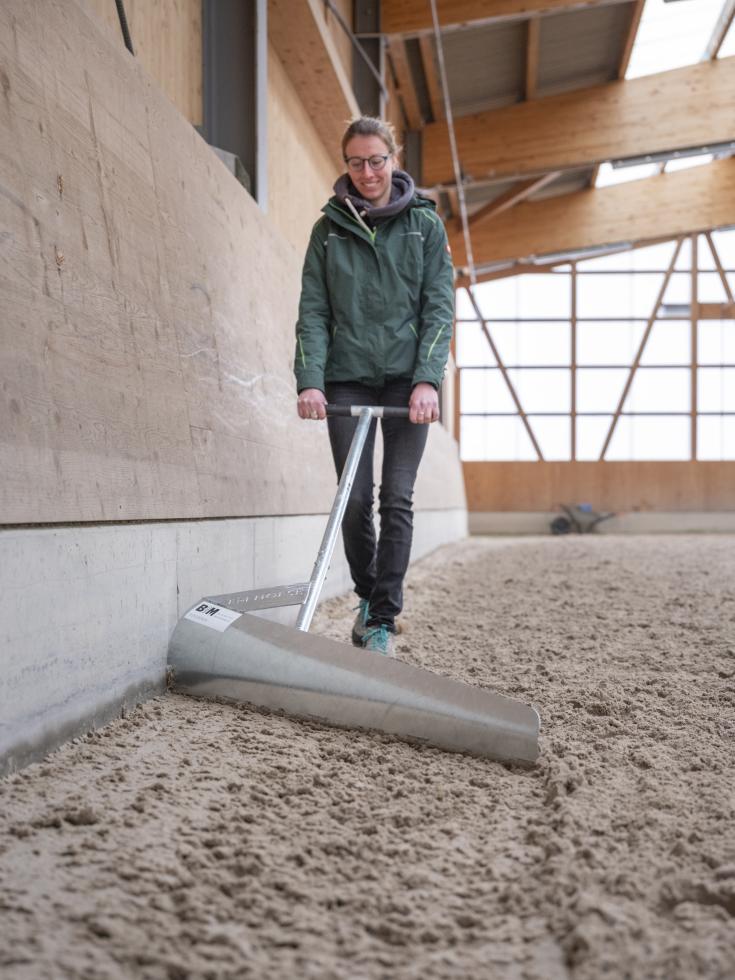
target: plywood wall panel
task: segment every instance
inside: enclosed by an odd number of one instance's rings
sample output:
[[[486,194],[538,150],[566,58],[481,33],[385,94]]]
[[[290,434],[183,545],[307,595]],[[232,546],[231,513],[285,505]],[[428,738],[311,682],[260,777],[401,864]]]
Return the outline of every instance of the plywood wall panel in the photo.
[[[302,256],[260,209],[133,58],[101,26],[82,1],[9,0],[0,9],[0,61],[3,71],[0,99],[0,447],[0,520],[1,524],[143,520],[324,513],[336,488],[324,425],[298,421],[291,365]],[[433,435],[416,500],[418,507],[456,508],[464,497],[455,443]],[[322,195],[322,166],[314,167],[314,200]],[[287,136],[301,140],[308,129]]]
[[[318,511],[331,496],[332,484],[323,431],[295,419],[291,361],[301,262],[236,181],[134,61],[110,39],[80,3],[5,4],[0,36],[23,41],[2,51],[8,77],[0,143],[0,205],[5,233],[0,261],[0,325],[4,353],[2,385],[4,408],[0,452],[2,522],[20,522],[140,519]],[[320,477],[310,480],[306,493],[294,490],[311,459],[320,461]]]
[[[561,503],[589,502],[595,509],[619,512],[650,511],[735,511],[735,462],[699,461],[631,461],[627,462],[465,462],[463,466],[469,510],[473,512],[524,511],[532,512],[557,510]]]
[[[353,44],[333,13],[325,5],[324,18],[334,41],[335,47],[347,77],[352,79]],[[352,9],[353,5],[352,0],[335,0],[334,4],[346,24],[351,28],[353,23]]]
[[[125,11],[136,57],[182,114],[194,125],[202,124],[202,37],[201,0],[125,0]],[[115,3],[111,0],[86,0],[87,4],[115,35],[120,45],[124,44]]]
[[[274,47],[270,44],[268,68],[268,214],[278,229],[297,251],[299,257],[303,257],[313,224],[319,217],[321,208],[332,194],[332,186],[339,173],[335,160],[336,146],[331,152],[323,144]]]

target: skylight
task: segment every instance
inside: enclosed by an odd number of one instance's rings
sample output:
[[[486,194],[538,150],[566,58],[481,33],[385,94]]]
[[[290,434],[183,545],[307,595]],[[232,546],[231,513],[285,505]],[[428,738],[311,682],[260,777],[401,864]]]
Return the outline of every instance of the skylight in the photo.
[[[706,164],[715,159],[711,153],[705,153],[699,155],[679,158],[667,161],[665,168],[665,172],[672,172]]]
[[[735,55],[735,20],[731,25],[718,54],[718,59]]]
[[[645,178],[661,172],[658,164],[643,164],[626,167],[613,168],[610,163],[606,162],[600,165],[595,184],[596,187],[604,187]]]
[[[633,78],[670,70],[699,62],[702,58],[724,4],[725,0],[678,0],[672,3],[661,0],[647,0],[625,78]],[[732,39],[728,38],[726,43],[732,43]]]

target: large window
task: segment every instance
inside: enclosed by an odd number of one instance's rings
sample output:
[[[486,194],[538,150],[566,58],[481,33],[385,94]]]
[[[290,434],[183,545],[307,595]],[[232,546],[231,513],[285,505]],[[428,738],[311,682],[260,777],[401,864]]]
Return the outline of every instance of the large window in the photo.
[[[460,444],[464,460],[640,460],[735,459],[735,229],[686,238],[560,266],[554,270],[493,280],[474,287],[474,304],[465,289],[458,292],[456,357],[459,374]]]

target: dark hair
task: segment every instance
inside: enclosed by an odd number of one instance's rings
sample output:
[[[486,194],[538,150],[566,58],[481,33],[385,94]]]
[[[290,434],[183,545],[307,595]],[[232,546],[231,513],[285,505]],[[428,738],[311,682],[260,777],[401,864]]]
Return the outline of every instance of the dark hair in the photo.
[[[384,142],[391,155],[396,155],[400,149],[396,142],[394,128],[392,124],[379,118],[367,116],[361,116],[351,122],[343,135],[341,145],[343,157],[345,156],[346,146],[354,136],[377,136]]]

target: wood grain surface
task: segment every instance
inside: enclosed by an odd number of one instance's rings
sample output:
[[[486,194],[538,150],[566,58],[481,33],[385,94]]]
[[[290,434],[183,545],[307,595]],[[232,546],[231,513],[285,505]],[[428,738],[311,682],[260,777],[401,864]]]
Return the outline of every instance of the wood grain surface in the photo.
[[[0,337],[3,352],[0,381],[0,523],[127,521],[326,512],[336,485],[323,426],[297,420],[291,365],[302,259],[150,78],[142,66],[114,41],[82,2],[8,0],[0,9]],[[426,476],[419,507],[459,507],[464,499],[456,446],[430,439],[441,480]]]
[[[463,464],[467,492],[468,508],[471,512],[524,511],[556,511],[561,503],[590,502],[595,509],[625,512],[638,511],[735,511],[735,462],[697,461],[628,461],[621,462],[467,462]]]
[[[498,260],[556,253],[615,243],[668,238],[695,231],[713,229],[735,223],[735,159],[729,158],[701,166],[610,187],[590,189],[535,201],[524,201],[472,230],[472,245],[475,264],[480,265]],[[466,262],[463,236],[456,231],[450,237],[455,264],[461,266]]]
[[[700,146],[735,139],[735,117],[732,94],[735,89],[735,56],[627,81],[618,81],[455,119],[458,151],[464,173],[476,179],[533,174],[586,166],[601,161]],[[446,122],[437,122],[424,127],[425,182],[429,184],[453,181],[453,170]]]

